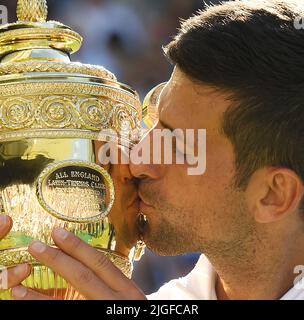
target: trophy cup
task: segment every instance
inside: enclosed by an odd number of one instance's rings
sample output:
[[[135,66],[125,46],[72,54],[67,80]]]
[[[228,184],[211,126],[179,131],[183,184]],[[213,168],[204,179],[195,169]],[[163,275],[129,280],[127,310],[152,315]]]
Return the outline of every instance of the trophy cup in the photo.
[[[33,272],[22,284],[55,298],[66,299],[76,299],[79,295],[74,288],[56,273],[34,260],[27,250],[28,245],[34,240],[39,240],[54,246],[50,231],[55,227],[66,228],[109,257],[122,272],[131,277],[133,259],[139,259],[143,250],[143,245],[134,233],[134,247],[121,251],[117,238],[124,241],[124,234],[118,234],[122,229],[118,225],[124,223],[123,211],[112,215],[115,204],[115,182],[109,172],[109,168],[98,163],[96,143],[102,144],[111,142],[127,148],[137,141],[135,132],[141,129],[141,106],[138,94],[129,87],[118,82],[114,75],[102,67],[70,62],[70,55],[81,48],[82,37],[66,26],[56,21],[47,21],[47,7],[46,0],[19,0],[17,6],[18,22],[0,27],[0,210],[0,214],[6,214],[12,217],[14,225],[7,237],[0,241],[0,264],[6,267],[10,267],[23,263],[31,263]],[[0,299],[11,299],[11,292],[7,290],[0,293]]]

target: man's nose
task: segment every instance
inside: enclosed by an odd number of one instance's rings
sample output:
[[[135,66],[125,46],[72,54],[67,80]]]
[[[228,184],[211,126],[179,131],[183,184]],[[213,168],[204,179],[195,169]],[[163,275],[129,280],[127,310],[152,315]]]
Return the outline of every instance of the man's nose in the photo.
[[[156,179],[160,176],[161,166],[153,164],[152,140],[151,136],[152,130],[131,150],[130,157],[130,163],[129,165],[131,174],[136,178],[141,179]]]

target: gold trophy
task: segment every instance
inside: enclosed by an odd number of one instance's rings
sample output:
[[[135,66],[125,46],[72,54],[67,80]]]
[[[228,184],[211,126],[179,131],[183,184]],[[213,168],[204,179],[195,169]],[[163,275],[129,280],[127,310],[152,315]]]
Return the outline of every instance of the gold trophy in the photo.
[[[28,245],[34,240],[39,240],[54,246],[50,233],[54,227],[63,227],[74,233],[88,243],[108,256],[127,276],[131,276],[133,261],[141,256],[144,247],[135,234],[136,228],[131,226],[129,231],[121,226],[126,224],[124,213],[115,211],[115,183],[108,166],[101,165],[98,161],[98,146],[111,142],[128,149],[136,140],[141,124],[141,104],[137,93],[127,86],[119,83],[114,75],[102,67],[70,62],[70,55],[80,49],[82,41],[81,36],[66,26],[56,21],[47,21],[47,7],[46,0],[19,0],[17,7],[18,22],[0,27],[0,214],[9,214],[14,222],[13,228],[7,237],[0,241],[0,265],[10,267],[23,263],[32,263],[32,273],[22,284],[58,299],[76,299],[80,296],[66,281],[53,271],[34,260],[27,250]],[[10,289],[0,293],[0,299],[11,299]],[[129,217],[129,225],[136,225],[136,214],[133,219]],[[130,238],[124,243],[126,236]]]

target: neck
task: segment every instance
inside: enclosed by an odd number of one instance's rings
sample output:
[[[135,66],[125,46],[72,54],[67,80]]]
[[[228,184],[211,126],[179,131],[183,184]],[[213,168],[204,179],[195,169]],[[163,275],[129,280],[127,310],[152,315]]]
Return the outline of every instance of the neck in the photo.
[[[304,236],[286,238],[282,237],[281,241],[272,235],[273,242],[269,237],[260,238],[255,244],[255,247],[248,251],[242,258],[231,255],[231,251],[228,255],[208,255],[208,256],[218,275],[216,286],[216,292],[219,300],[228,299],[248,300],[253,299],[257,300],[261,299],[263,300],[280,299],[288,290],[294,286],[294,281],[297,275],[293,269],[298,265],[304,265],[304,256],[302,249],[304,245]]]

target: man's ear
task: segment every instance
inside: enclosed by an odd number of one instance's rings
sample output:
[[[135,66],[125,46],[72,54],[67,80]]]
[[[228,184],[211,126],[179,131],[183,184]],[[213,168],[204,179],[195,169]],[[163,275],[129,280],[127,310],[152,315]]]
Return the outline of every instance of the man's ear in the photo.
[[[304,189],[303,184],[299,176],[292,170],[284,168],[278,168],[268,167],[257,170],[252,176],[246,190],[246,196],[249,209],[253,214],[257,223],[268,223],[277,221],[297,212],[304,194]]]

